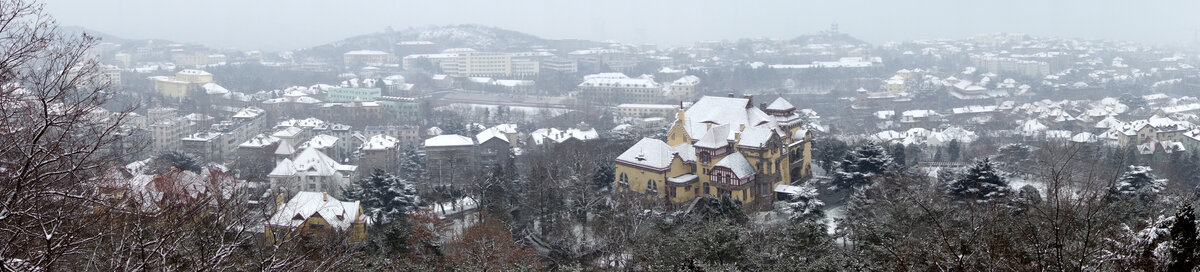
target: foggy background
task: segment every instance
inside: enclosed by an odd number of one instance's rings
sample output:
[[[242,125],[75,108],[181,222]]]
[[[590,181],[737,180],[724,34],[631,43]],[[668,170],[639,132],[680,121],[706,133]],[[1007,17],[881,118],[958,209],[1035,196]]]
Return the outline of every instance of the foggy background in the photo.
[[[988,32],[1013,32],[1044,36],[1119,39],[1155,44],[1177,44],[1194,41],[1200,22],[1200,1],[1047,1],[1035,0],[970,2],[946,0],[924,1],[755,1],[751,3],[740,1],[566,1],[548,0],[513,3],[505,1],[273,1],[216,0],[191,2],[151,0],[51,0],[46,9],[64,25],[79,26],[124,38],[156,38],[240,49],[285,50],[314,46],[357,35],[379,32],[390,26],[397,30],[413,27],[471,23],[499,27],[553,39],[570,38],[656,44],[660,46],[687,45],[695,41],[758,37],[789,38],[828,29],[833,22],[839,24],[841,31],[871,43],[932,38],[962,38]]]

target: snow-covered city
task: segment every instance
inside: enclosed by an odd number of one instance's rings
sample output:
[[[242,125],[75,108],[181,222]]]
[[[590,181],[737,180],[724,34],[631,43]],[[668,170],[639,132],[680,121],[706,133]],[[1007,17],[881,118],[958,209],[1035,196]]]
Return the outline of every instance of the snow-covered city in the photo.
[[[1200,258],[1200,230],[1193,205],[1200,199],[1200,31],[1199,3],[1173,2],[1144,5],[1134,2],[1045,3],[1017,0],[1001,5],[932,1],[922,4],[774,3],[586,3],[345,3],[248,3],[220,0],[221,10],[202,3],[0,0],[0,241],[0,271],[1138,271],[1196,271]]]

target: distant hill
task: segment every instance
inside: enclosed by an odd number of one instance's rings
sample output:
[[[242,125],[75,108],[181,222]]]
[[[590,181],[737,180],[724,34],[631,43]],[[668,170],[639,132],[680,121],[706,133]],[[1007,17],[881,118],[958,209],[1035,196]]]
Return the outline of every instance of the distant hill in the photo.
[[[802,35],[792,39],[791,42],[795,44],[826,44],[849,45],[864,45],[868,43],[845,33],[837,33],[824,31],[818,34]]]
[[[86,33],[92,36],[100,38],[102,42],[108,42],[122,44],[133,40],[126,39],[105,33],[77,26],[60,26],[58,29],[60,33],[69,35],[74,36],[78,35],[82,33]]]
[[[343,53],[354,50],[370,50],[391,51],[394,44],[403,41],[428,41],[436,43],[442,48],[454,48],[465,47],[483,51],[515,51],[524,50],[531,46],[540,45],[553,49],[565,50],[583,47],[602,46],[600,42],[575,40],[549,40],[521,32],[486,26],[467,24],[466,25],[432,26],[382,32],[351,37],[340,41],[305,49],[299,50],[295,53],[305,56],[332,59],[340,58]]]

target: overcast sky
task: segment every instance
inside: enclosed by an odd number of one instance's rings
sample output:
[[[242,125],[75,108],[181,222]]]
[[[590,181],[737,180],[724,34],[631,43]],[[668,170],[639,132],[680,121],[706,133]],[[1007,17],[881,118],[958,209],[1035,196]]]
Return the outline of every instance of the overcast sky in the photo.
[[[241,49],[284,50],[313,46],[360,34],[379,32],[389,25],[397,30],[417,26],[475,23],[519,31],[546,38],[573,38],[659,44],[665,46],[690,44],[695,41],[758,37],[787,38],[828,29],[832,23],[840,24],[840,30],[875,44],[890,41],[933,38],[962,38],[989,32],[1012,32],[1046,36],[1123,39],[1156,44],[1176,44],[1194,41],[1195,30],[1200,29],[1200,1],[1173,0],[1163,1],[1065,1],[1043,0],[992,1],[935,0],[931,1],[678,1],[569,0],[485,1],[432,0],[425,1],[311,0],[272,1],[262,0],[217,0],[195,1],[157,0],[47,0],[47,9],[62,25],[79,26],[125,38],[155,38]]]

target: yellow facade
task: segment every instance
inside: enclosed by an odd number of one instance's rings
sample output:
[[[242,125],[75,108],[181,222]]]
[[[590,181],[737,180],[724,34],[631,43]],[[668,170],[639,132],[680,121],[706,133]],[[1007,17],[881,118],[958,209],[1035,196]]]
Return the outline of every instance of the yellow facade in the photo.
[[[276,195],[277,212],[270,217],[264,225],[264,238],[268,244],[279,244],[294,240],[299,237],[330,238],[343,238],[348,242],[353,243],[365,241],[367,237],[366,226],[368,220],[359,201],[345,202],[336,199],[323,192],[307,192],[301,191],[285,204],[283,200],[283,194]],[[331,218],[341,226],[335,226],[330,223]]]
[[[205,84],[214,82],[212,73],[191,69],[178,72],[174,77],[153,77],[155,91],[164,96],[174,98],[182,98],[188,95],[190,91],[198,89]]]
[[[154,82],[155,90],[160,94],[167,97],[176,98],[181,98],[186,96],[189,90],[192,86],[192,84],[187,82],[171,80],[155,80]]]
[[[298,227],[293,230],[283,227],[267,225],[264,236],[268,244],[276,244],[285,242],[299,235],[307,235],[315,237],[328,237],[331,235],[340,235],[339,231],[333,229],[327,221],[319,216],[311,216]],[[367,233],[365,223],[355,223],[345,232],[347,240],[352,243],[365,241]],[[359,212],[361,214],[361,208]]]
[[[630,161],[619,157],[615,164],[616,187],[618,192],[635,193],[675,203],[687,202],[703,196],[728,196],[746,203],[748,207],[765,207],[773,198],[773,191],[776,186],[790,184],[794,181],[807,179],[811,172],[811,133],[795,120],[777,126],[786,136],[771,133],[769,138],[758,146],[745,146],[739,135],[750,132],[743,124],[736,127],[727,151],[718,152],[708,160],[694,158],[701,152],[681,147],[696,144],[699,139],[689,134],[685,127],[689,125],[685,111],[679,110],[674,124],[667,134],[665,142],[651,139],[640,142],[622,155],[658,152],[668,145],[671,151],[669,166],[655,168],[644,162]],[[710,173],[721,160],[734,153],[740,153],[754,169],[753,181],[736,186],[711,180]],[[669,181],[673,179],[681,180],[688,175],[695,175],[688,181]],[[747,106],[747,111],[758,110]],[[713,129],[711,124],[706,129]],[[681,154],[691,152],[697,154]],[[693,158],[685,161],[685,157]]]

